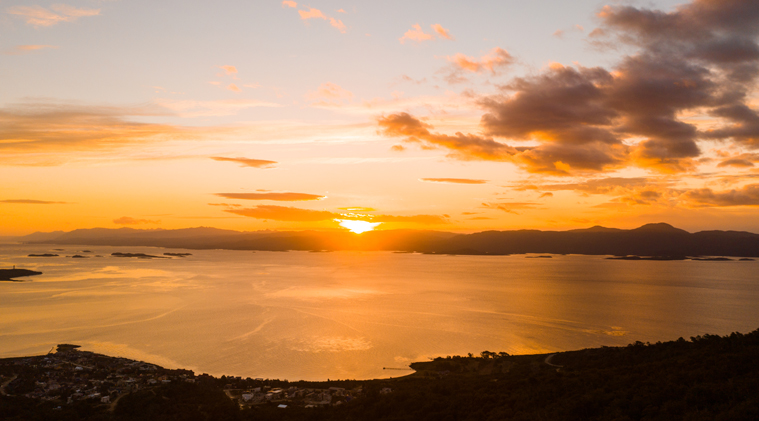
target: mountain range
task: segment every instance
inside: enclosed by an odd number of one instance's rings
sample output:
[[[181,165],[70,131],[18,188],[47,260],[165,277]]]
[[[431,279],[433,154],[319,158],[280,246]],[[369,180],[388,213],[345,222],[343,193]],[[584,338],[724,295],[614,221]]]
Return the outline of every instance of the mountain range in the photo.
[[[147,246],[171,248],[282,251],[294,250],[319,251],[358,250],[369,251],[373,250],[443,254],[496,255],[527,253],[681,257],[688,256],[714,256],[759,257],[759,234],[740,231],[704,231],[691,233],[664,223],[655,223],[628,230],[595,226],[590,228],[565,231],[517,230],[501,231],[488,231],[466,234],[435,231],[400,230],[374,231],[357,234],[345,231],[266,231],[244,232],[205,227],[170,230],[159,229],[145,230],[128,228],[112,229],[101,228],[79,229],[68,232],[35,233],[13,239],[18,242],[33,244],[125,246]]]

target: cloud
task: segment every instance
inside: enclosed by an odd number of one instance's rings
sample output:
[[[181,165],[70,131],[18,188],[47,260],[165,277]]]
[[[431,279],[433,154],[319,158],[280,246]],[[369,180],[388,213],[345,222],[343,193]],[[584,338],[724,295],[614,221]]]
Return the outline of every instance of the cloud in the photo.
[[[237,157],[239,158],[219,157],[212,157],[210,158],[217,161],[234,162],[239,163],[243,167],[249,167],[267,169],[272,168],[278,163],[275,161],[245,158]]]
[[[451,67],[447,72],[446,80],[450,83],[459,83],[467,81],[464,73],[482,73],[487,71],[492,75],[498,74],[501,69],[508,67],[517,61],[506,51],[496,46],[487,54],[478,59],[470,57],[460,53],[445,58],[451,63]]]
[[[387,222],[410,223],[429,225],[437,225],[450,223],[445,216],[433,215],[418,215],[404,216],[382,215],[376,215],[371,218],[372,222],[381,222],[385,223]]]
[[[754,165],[752,161],[747,159],[737,158],[733,158],[731,159],[723,160],[716,166],[721,167],[730,167],[728,166],[737,167],[753,167]]]
[[[332,220],[369,220],[372,222],[395,223],[408,223],[428,225],[437,225],[449,223],[445,216],[431,215],[414,215],[406,216],[384,215],[341,214],[328,211],[311,210],[298,208],[270,205],[260,205],[253,208],[235,209],[226,209],[225,212],[260,219],[264,219],[282,221],[291,221],[312,222]]]
[[[260,205],[253,208],[235,209],[228,209],[223,211],[238,215],[260,219],[283,221],[292,221],[313,222],[337,219],[342,217],[340,214],[327,211],[321,211],[271,205]]]
[[[69,204],[69,202],[47,201],[27,199],[6,199],[4,200],[0,200],[0,203],[11,204],[27,204],[40,205],[61,204]]]
[[[258,107],[282,107],[282,105],[275,103],[263,101],[244,99],[212,100],[213,101],[181,100],[167,99],[162,98],[155,100],[156,105],[176,113],[181,117],[189,118],[200,117],[221,116],[234,115],[243,110]]]
[[[466,135],[458,132],[454,136],[430,132],[431,126],[405,112],[381,117],[378,120],[381,134],[391,137],[405,137],[404,141],[410,143],[418,143],[425,147],[441,147],[451,150],[451,157],[464,160],[480,160],[509,161],[518,151],[510,146],[495,141],[491,138],[485,138],[470,134]]]
[[[442,27],[442,25],[438,24],[434,24],[430,26],[440,38],[451,40],[454,40],[454,37],[450,35],[450,31]]]
[[[549,192],[546,192],[542,194],[538,197],[541,198],[548,197],[552,197],[554,196],[553,193]]]
[[[480,124],[482,135],[438,136],[422,124],[425,133],[412,133],[380,127],[387,134],[451,150],[450,156],[457,159],[499,160],[513,163],[530,172],[569,175],[636,167],[663,173],[676,173],[694,171],[702,154],[700,143],[706,140],[722,140],[750,149],[759,149],[759,114],[749,101],[759,75],[759,3],[747,0],[716,1],[696,0],[667,12],[629,6],[605,6],[598,15],[602,26],[588,35],[591,42],[609,45],[626,45],[630,51],[609,67],[566,66],[554,64],[534,75],[514,78],[502,86],[499,93],[478,100],[484,111]],[[450,74],[454,83],[468,72],[485,71],[483,61],[454,55],[450,60],[459,72]],[[709,118],[710,129],[702,130],[686,117],[694,114]],[[493,139],[502,139],[512,145],[527,142],[527,146],[509,146]],[[487,153],[474,153],[487,144]]]
[[[399,40],[402,44],[409,40],[419,42],[435,39],[432,34],[426,33],[422,30],[420,24],[416,24],[412,25],[412,29],[408,30]]]
[[[465,184],[486,184],[488,180],[475,179],[453,178],[421,178],[420,181],[439,183]]]
[[[353,93],[343,88],[336,84],[327,81],[319,86],[316,91],[310,91],[305,95],[308,100],[316,101],[311,105],[332,107],[341,105],[352,100],[353,98]]]
[[[284,201],[302,201],[321,200],[326,198],[326,196],[302,193],[282,192],[284,193],[217,193],[214,195],[228,199],[249,200],[261,200]]]
[[[539,190],[560,191],[564,190],[575,191],[590,194],[604,194],[608,195],[626,192],[632,188],[648,186],[653,181],[642,177],[633,178],[609,177],[608,178],[592,179],[579,183],[553,184],[546,184],[537,186],[533,185],[513,186],[511,188],[518,191],[531,190]]]
[[[228,90],[235,92],[240,92],[243,90],[236,85],[234,84],[229,84],[226,88]]]
[[[35,51],[45,49],[56,49],[60,47],[52,45],[19,45],[9,49],[5,50],[2,54],[9,55],[17,55],[26,54]]]
[[[368,207],[341,207],[340,210],[344,210],[356,212],[371,212],[376,210],[376,209]]]
[[[65,4],[57,4],[48,9],[38,5],[32,6],[13,6],[6,9],[7,13],[17,16],[25,20],[27,24],[37,27],[45,27],[52,26],[61,22],[72,22],[81,17],[95,16],[100,14],[100,9],[87,9],[83,8],[79,9]]]
[[[312,8],[308,8],[310,9],[308,11],[304,10],[299,10],[298,12],[302,20],[315,19],[315,18],[324,19],[326,20],[327,18],[320,10]]]
[[[329,17],[330,25],[334,27],[340,31],[342,33],[346,33],[346,27],[341,20]]]
[[[297,7],[297,3],[295,1],[289,0],[285,0],[281,2],[282,6],[282,7],[295,8]]]
[[[129,117],[150,115],[154,116],[171,114],[166,110],[159,107],[129,107],[83,106],[75,104],[32,102],[0,109],[0,154],[7,163],[7,155],[14,153],[55,153],[65,151],[86,151],[96,149],[115,149],[149,141],[166,140],[179,137],[193,138],[192,130],[169,125],[128,121]]]
[[[538,204],[531,202],[501,202],[499,203],[482,203],[482,207],[490,209],[500,210],[501,211],[518,215],[522,214],[516,210],[534,209],[538,208]]]
[[[685,202],[695,207],[721,207],[744,206],[759,206],[759,184],[750,184],[738,189],[734,189],[726,191],[716,192],[709,188],[696,189],[685,192],[681,197]]]
[[[135,219],[135,218],[123,216],[112,221],[114,224],[121,225],[130,225],[151,224],[159,224],[162,222],[159,220]]]
[[[430,25],[434,33],[426,33],[418,23],[414,25],[412,25],[412,29],[408,30],[399,40],[402,44],[409,40],[419,42],[434,40],[436,35],[439,39],[454,40],[454,38],[447,29],[446,29],[439,24]]]
[[[238,72],[237,68],[234,66],[228,65],[225,65],[221,66],[217,66],[226,72],[227,75],[231,75],[236,78],[236,76]]]
[[[242,205],[238,204],[219,203],[208,203],[208,205],[213,206],[219,206],[231,208],[238,207],[242,207]]]

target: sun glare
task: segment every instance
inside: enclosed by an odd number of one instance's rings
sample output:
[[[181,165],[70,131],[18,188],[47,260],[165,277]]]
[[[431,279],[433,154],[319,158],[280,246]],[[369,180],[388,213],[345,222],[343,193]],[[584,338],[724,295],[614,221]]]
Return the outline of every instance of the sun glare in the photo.
[[[367,231],[371,231],[377,226],[381,224],[381,222],[374,223],[360,220],[344,220],[336,219],[339,223],[339,225],[355,233],[359,234]]]

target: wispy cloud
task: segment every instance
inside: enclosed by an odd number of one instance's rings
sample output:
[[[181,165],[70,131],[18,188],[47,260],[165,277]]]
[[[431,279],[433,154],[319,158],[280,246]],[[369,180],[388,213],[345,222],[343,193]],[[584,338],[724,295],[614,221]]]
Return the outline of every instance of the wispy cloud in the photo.
[[[262,205],[251,208],[237,209],[228,209],[223,211],[238,215],[260,219],[264,219],[282,221],[293,221],[312,222],[330,220],[342,217],[339,214],[327,211],[322,211],[271,205]]]
[[[121,225],[130,225],[151,224],[160,224],[162,221],[158,220],[138,219],[130,217],[125,216],[112,220],[113,224]]]
[[[95,16],[100,14],[100,9],[88,9],[84,8],[78,9],[72,6],[61,4],[55,4],[48,9],[38,5],[32,6],[13,6],[6,9],[7,13],[17,16],[25,20],[27,24],[37,27],[45,27],[52,26],[61,22],[72,22],[82,17]]]
[[[505,50],[499,47],[492,49],[489,53],[480,57],[479,59],[467,56],[461,53],[451,56],[445,58],[451,63],[451,67],[448,69],[446,79],[450,83],[460,83],[468,80],[464,75],[466,73],[479,73],[488,72],[492,75],[499,74],[501,70],[509,67],[516,62],[515,58]]]
[[[304,201],[323,200],[327,196],[303,193],[283,192],[279,193],[271,192],[266,193],[215,193],[215,195],[221,197],[229,199],[248,200],[260,200],[283,201]]]
[[[438,183],[461,184],[486,184],[487,180],[476,179],[454,178],[421,178],[420,181]]]
[[[330,23],[330,25],[334,27],[340,31],[342,33],[346,33],[346,27],[341,20],[330,17],[329,19]]]
[[[52,45],[19,45],[12,48],[3,51],[3,54],[8,55],[16,55],[27,54],[36,51],[44,49],[56,49],[60,47]]]
[[[434,24],[433,23],[432,28],[438,36],[438,37],[449,40],[454,40],[454,37],[450,34],[449,30],[445,29],[442,25],[438,24]]]
[[[351,214],[353,213],[344,214],[321,210],[313,210],[289,207],[270,205],[260,205],[252,208],[236,209],[226,209],[225,212],[260,219],[265,219],[281,221],[291,221],[310,222],[334,220],[366,220],[374,222],[412,224],[433,225],[449,224],[447,216],[433,215],[383,215]]]
[[[277,163],[276,161],[272,161],[266,160],[243,158],[215,157],[211,157],[211,159],[218,161],[234,162],[239,164],[243,167],[249,167],[266,169],[273,168]]]
[[[70,204],[69,202],[49,201],[38,200],[26,199],[7,199],[3,200],[0,200],[0,203],[11,204],[23,204],[42,205],[65,204]]]
[[[285,0],[281,3],[283,7],[291,8],[295,8],[297,7],[297,3],[295,1],[289,0]]]

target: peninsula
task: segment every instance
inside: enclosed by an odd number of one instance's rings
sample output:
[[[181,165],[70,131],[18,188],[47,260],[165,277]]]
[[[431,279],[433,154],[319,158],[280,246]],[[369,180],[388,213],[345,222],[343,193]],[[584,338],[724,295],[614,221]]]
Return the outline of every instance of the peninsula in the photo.
[[[515,355],[485,351],[477,355],[440,357],[410,365],[414,373],[398,378],[370,380],[293,381],[227,376],[216,377],[181,369],[166,369],[153,364],[78,350],[76,345],[59,345],[57,352],[39,356],[0,359],[0,407],[5,421],[50,420],[86,420],[113,421],[182,419],[243,421],[250,420],[534,420],[739,419],[756,419],[759,414],[759,366],[754,359],[759,352],[759,329],[747,334],[706,335],[655,344],[636,342],[624,347],[609,347],[536,355]]]
[[[13,278],[31,276],[43,274],[40,272],[24,269],[16,269],[15,267],[12,269],[0,269],[0,281],[13,281]]]

